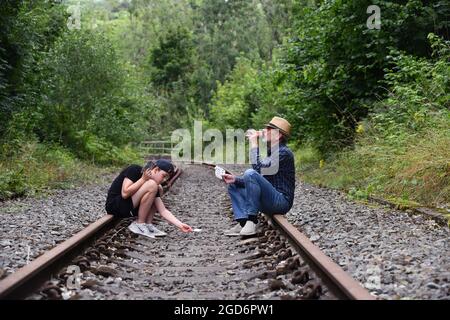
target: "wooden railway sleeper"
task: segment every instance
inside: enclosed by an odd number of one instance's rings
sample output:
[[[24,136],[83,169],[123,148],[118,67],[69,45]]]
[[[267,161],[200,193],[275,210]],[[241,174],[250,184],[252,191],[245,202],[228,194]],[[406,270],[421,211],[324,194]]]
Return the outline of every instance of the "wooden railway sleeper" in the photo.
[[[40,293],[52,300],[57,300],[62,299],[61,292],[62,292],[60,288],[55,284],[51,281],[47,281],[41,288]]]
[[[88,259],[84,256],[79,256],[73,260],[73,264],[74,264],[80,267],[80,270],[83,272],[90,268],[90,263]]]

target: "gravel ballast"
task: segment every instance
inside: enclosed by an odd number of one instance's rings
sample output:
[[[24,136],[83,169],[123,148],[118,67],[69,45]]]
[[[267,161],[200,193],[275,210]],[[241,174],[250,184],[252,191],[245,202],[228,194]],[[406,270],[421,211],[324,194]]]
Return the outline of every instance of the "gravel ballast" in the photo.
[[[317,187],[306,184],[297,179],[294,206],[287,215],[288,220],[295,225],[346,271],[359,281],[373,294],[382,299],[450,299],[450,268],[449,229],[421,215],[410,216],[404,212],[378,206],[370,206],[353,202],[337,191]],[[67,239],[87,225],[105,214],[104,206],[107,190],[114,176],[111,176],[108,182],[66,190],[55,191],[49,197],[17,199],[0,203],[0,279],[5,277],[55,245]],[[184,206],[206,200],[194,196],[180,204]],[[226,166],[236,172],[243,170]],[[182,181],[177,187],[182,189]],[[224,236],[218,236],[217,242]]]
[[[15,271],[46,251],[70,237],[105,214],[104,205],[110,181],[99,184],[93,184],[72,189],[53,191],[50,196],[16,199],[0,203],[0,279]]]
[[[436,222],[421,215],[410,216],[405,212],[377,206],[369,206],[351,201],[338,191],[321,188],[297,181],[294,206],[286,217],[303,232],[330,257],[360,282],[373,294],[382,299],[450,299],[450,266],[449,229],[444,226],[439,226]]]
[[[284,237],[265,223],[261,223],[257,236],[245,239],[224,236],[224,231],[232,225],[230,202],[225,184],[217,179],[212,168],[198,165],[185,165],[183,173],[167,194],[162,197],[165,204],[179,219],[197,228],[197,232],[185,234],[156,215],[158,227],[166,232],[168,236],[152,239],[132,233],[127,229],[133,218],[122,219],[112,228],[98,238],[82,252],[58,271],[53,273],[46,283],[37,290],[25,299],[121,299],[133,300],[138,299],[193,299],[197,300],[210,299],[236,299],[255,300],[278,299],[335,299],[333,295],[288,243]],[[71,276],[78,266],[79,270],[74,277],[78,280],[78,287]]]

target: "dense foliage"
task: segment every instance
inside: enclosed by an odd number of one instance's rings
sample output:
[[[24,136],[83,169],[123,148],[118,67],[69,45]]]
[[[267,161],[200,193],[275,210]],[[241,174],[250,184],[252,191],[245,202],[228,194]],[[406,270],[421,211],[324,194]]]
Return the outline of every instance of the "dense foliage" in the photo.
[[[386,70],[392,63],[390,56],[399,51],[425,58],[431,58],[432,49],[427,38],[429,32],[448,39],[449,29],[447,17],[450,9],[443,1],[426,2],[418,1],[323,1],[308,6],[304,2],[296,3],[295,9],[293,31],[290,38],[285,44],[272,72],[273,88],[283,87],[284,95],[276,94],[277,99],[281,98],[282,102],[270,102],[275,106],[271,108],[263,103],[252,110],[268,110],[266,117],[270,117],[270,111],[288,116],[295,128],[294,140],[311,143],[323,152],[337,150],[353,142],[353,134],[359,121],[367,116],[372,110],[373,103],[386,96],[388,83],[384,81]],[[382,29],[368,29],[366,22],[369,16],[365,11],[370,4],[379,4],[382,14]],[[256,78],[267,84],[266,76]]]
[[[3,157],[20,151],[20,145],[31,138],[35,138],[39,141],[53,143],[66,147],[82,158],[93,158],[100,162],[120,162],[120,152],[114,148],[123,146],[138,137],[145,129],[146,105],[141,92],[137,94],[124,63],[118,59],[115,49],[107,38],[89,30],[67,30],[66,25],[66,13],[59,3],[48,1],[17,1],[6,3],[2,10],[8,10],[9,15],[8,28],[2,30],[2,48],[4,53],[1,78],[2,127],[1,136],[3,143]]]
[[[139,156],[130,145],[145,139],[162,139],[178,128],[191,128],[194,120],[204,120],[208,126],[220,129],[259,127],[274,115],[285,116],[293,125],[292,146],[300,149],[301,168],[320,169],[322,176],[333,159],[350,159],[362,145],[387,152],[384,147],[393,142],[392,152],[400,157],[409,152],[406,143],[417,145],[421,139],[412,141],[405,139],[437,133],[441,144],[448,143],[448,128],[444,124],[448,121],[449,82],[448,51],[450,7],[448,1],[395,0],[179,0],[175,1],[159,0],[3,0],[0,9],[0,161],[4,179],[0,181],[0,196],[24,193],[30,173],[25,163],[48,164],[48,173],[56,166],[71,168],[78,159],[98,164],[123,164]],[[369,29],[366,23],[370,15],[366,8],[375,4],[381,9],[381,29]],[[369,174],[357,182],[341,183],[342,187],[382,185],[386,180]],[[79,1],[80,28],[67,28]],[[444,152],[435,159],[439,174],[446,170],[438,158],[449,154]],[[68,172],[64,171],[35,184],[42,185]],[[447,181],[445,177],[433,179],[440,187]],[[46,150],[60,160],[54,161],[45,156]],[[353,166],[371,166],[362,162]]]
[[[392,67],[386,70],[386,85],[390,87],[387,97],[373,105],[373,111],[368,118],[358,124],[355,145],[346,149],[318,170],[321,155],[311,149],[298,151],[298,160],[306,178],[316,183],[323,183],[329,186],[345,189],[357,198],[363,198],[375,194],[390,198],[401,205],[415,205],[424,204],[441,207],[450,201],[450,167],[449,163],[450,125],[450,46],[435,36],[429,36],[434,50],[433,59],[426,59],[398,53],[388,58],[392,60]]]

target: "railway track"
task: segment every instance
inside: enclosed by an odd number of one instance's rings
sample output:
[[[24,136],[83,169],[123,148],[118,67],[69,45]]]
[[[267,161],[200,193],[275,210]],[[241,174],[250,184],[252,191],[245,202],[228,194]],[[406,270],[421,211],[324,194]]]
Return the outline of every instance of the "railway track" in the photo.
[[[262,225],[256,237],[241,239],[226,237],[221,232],[231,224],[231,207],[224,184],[217,183],[212,170],[204,170],[214,165],[202,163],[180,166],[165,187],[169,192],[165,201],[172,212],[184,212],[183,219],[194,227],[202,228],[200,232],[186,234],[170,229],[166,238],[155,240],[137,236],[128,231],[129,219],[115,221],[112,216],[106,215],[72,237],[36,259],[0,282],[0,299],[250,299],[345,299],[366,300],[375,299],[363,287],[326,256],[305,236],[289,223],[282,215],[264,216]],[[174,184],[183,171],[184,178]],[[159,221],[163,228],[170,228]]]

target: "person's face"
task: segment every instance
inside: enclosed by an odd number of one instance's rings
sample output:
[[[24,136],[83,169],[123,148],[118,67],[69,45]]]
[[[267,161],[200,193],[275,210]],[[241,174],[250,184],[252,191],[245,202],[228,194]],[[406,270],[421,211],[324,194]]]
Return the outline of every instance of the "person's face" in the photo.
[[[169,173],[157,167],[156,166],[153,170],[152,168],[152,179],[158,184],[160,184],[165,181],[169,178]]]
[[[279,130],[274,129],[270,127],[265,127],[267,128],[263,129],[263,141],[270,142],[275,142],[279,141],[280,135]]]

